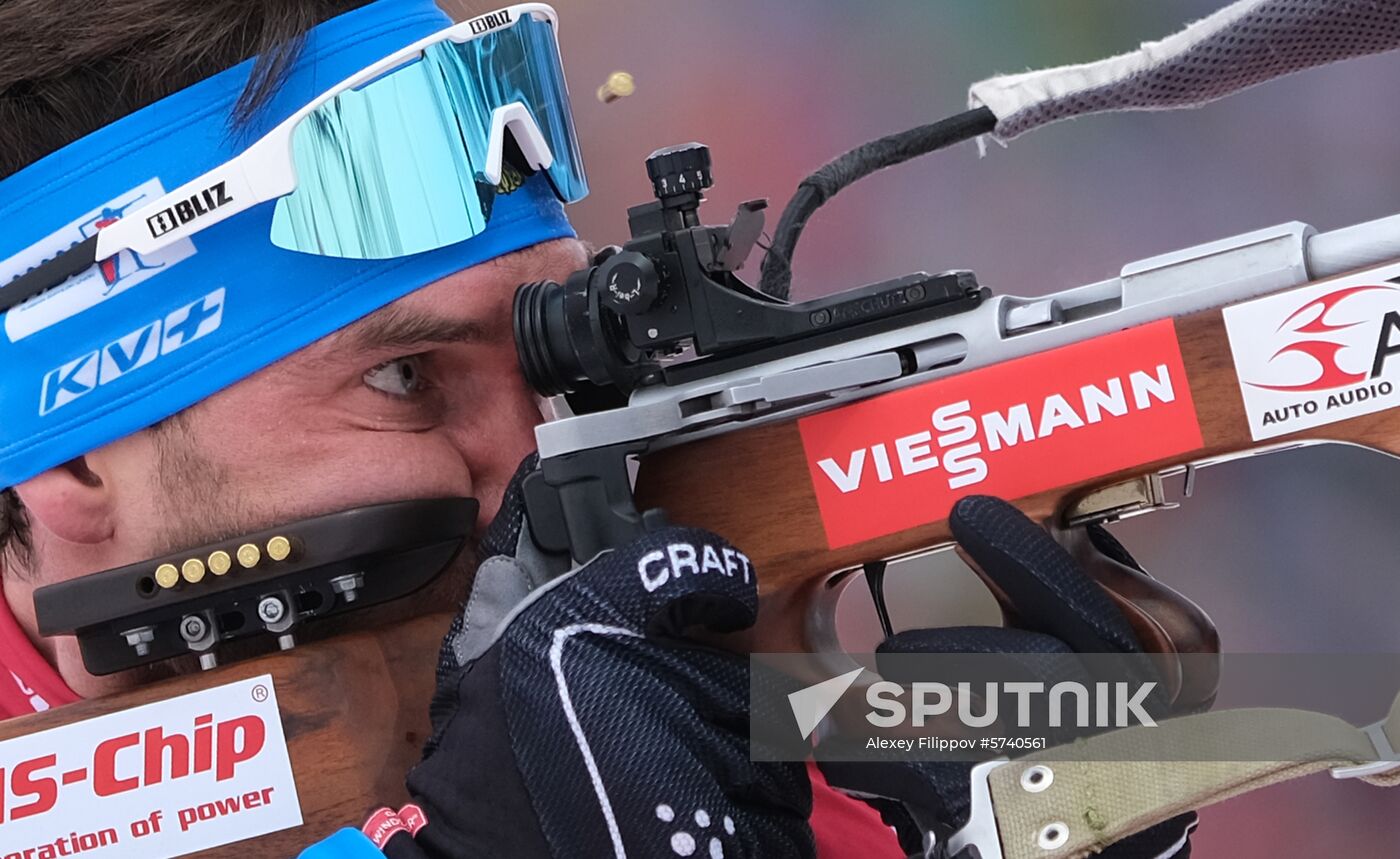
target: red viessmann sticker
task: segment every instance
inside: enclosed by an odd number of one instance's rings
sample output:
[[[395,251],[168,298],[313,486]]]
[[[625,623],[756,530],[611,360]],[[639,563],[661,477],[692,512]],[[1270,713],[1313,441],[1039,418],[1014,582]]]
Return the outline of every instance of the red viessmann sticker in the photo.
[[[1202,439],[1172,319],[1163,320],[886,394],[802,419],[798,423],[829,546],[841,547],[945,519],[956,499],[977,493],[1017,498],[1201,447]]]

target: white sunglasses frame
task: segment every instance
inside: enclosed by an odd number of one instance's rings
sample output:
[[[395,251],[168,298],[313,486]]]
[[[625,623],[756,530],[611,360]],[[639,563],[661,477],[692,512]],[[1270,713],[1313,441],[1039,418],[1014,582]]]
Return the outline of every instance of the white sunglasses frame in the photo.
[[[127,250],[146,256],[256,206],[293,193],[298,183],[293,154],[293,133],[300,123],[318,108],[345,91],[365,85],[419,58],[426,47],[449,40],[461,45],[513,25],[524,15],[540,16],[549,22],[558,37],[558,15],[552,7],[541,2],[513,5],[464,21],[409,45],[349,77],[310,102],[234,158],[175,189],[96,233],[96,260],[101,261]],[[533,115],[523,103],[517,102],[495,109],[490,133],[488,162],[483,169],[486,180],[494,185],[500,182],[505,130],[510,129],[526,161],[535,170],[544,171],[553,165],[553,155]],[[184,203],[199,213],[179,224],[167,212]]]

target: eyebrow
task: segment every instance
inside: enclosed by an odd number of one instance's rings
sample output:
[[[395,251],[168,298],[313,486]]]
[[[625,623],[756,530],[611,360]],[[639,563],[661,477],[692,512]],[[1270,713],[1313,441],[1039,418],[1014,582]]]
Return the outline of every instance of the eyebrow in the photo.
[[[445,343],[475,342],[488,339],[487,327],[477,321],[433,316],[417,311],[391,307],[377,312],[355,324],[332,335],[325,343],[331,351],[369,352]]]

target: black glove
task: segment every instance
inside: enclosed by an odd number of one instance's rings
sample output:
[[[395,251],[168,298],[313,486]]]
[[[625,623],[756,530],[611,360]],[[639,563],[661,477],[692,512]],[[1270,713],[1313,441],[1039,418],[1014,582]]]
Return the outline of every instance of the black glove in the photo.
[[[700,530],[669,526],[569,573],[555,574],[568,563],[539,554],[525,528],[518,473],[482,546],[483,561],[466,607],[444,643],[433,710],[434,734],[423,761],[408,775],[408,788],[428,820],[414,838],[400,832],[384,848],[389,857],[679,857],[808,857],[814,852],[808,821],[812,794],[802,763],[752,763],[748,735],[748,659],[684,640],[691,626],[724,633],[750,627],[756,618],[757,584],[747,558],[722,539]]]
[[[1063,672],[1075,653],[1140,653],[1144,650],[1125,616],[1061,545],[1011,505],[994,497],[974,496],[958,501],[950,515],[950,528],[964,554],[1016,609],[1015,628],[959,627],[913,630],[894,634],[878,648],[878,654],[1036,654],[1037,664],[1027,670]],[[831,785],[871,801],[900,833],[901,843],[909,852],[924,851],[927,831],[935,832],[940,841],[966,823],[969,809],[971,763],[892,760],[888,762],[821,762],[823,771]],[[1196,825],[1196,815],[1189,812],[1110,846],[1101,855],[1110,859],[1132,859],[1169,856],[1184,859],[1190,855],[1189,835]],[[1093,526],[1079,552],[1097,552],[1110,561],[1142,570],[1120,544],[1101,527]],[[916,678],[898,677],[897,659],[880,662],[881,674],[898,683]],[[1162,716],[1166,702],[1159,698],[1147,707]]]

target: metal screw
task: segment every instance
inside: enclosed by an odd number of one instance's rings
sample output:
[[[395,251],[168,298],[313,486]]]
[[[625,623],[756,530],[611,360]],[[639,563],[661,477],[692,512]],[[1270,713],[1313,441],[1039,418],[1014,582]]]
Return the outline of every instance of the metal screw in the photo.
[[[296,643],[293,634],[289,633],[285,633],[278,637],[277,642],[280,650],[285,651],[295,648]]]
[[[197,615],[190,615],[181,620],[180,633],[185,642],[193,644],[204,638],[208,632],[208,626],[205,620]]]
[[[127,631],[123,634],[128,644],[134,648],[138,656],[145,656],[149,654],[149,643],[154,640],[154,629],[149,626],[145,626]]]
[[[906,295],[907,299],[912,302],[922,301],[925,298],[926,292],[924,285],[914,285],[907,290]]]
[[[827,324],[831,321],[831,316],[828,310],[823,309],[813,312],[810,316],[810,321],[813,326],[819,327]]]
[[[210,670],[218,666],[217,656],[212,652],[204,652],[199,657],[199,663],[201,670]]]
[[[347,603],[353,602],[358,598],[357,590],[363,586],[363,576],[358,573],[336,577],[328,583],[335,594],[343,594]]]
[[[257,610],[259,618],[267,624],[276,624],[284,618],[286,613],[286,605],[278,596],[266,596],[260,602]]]

